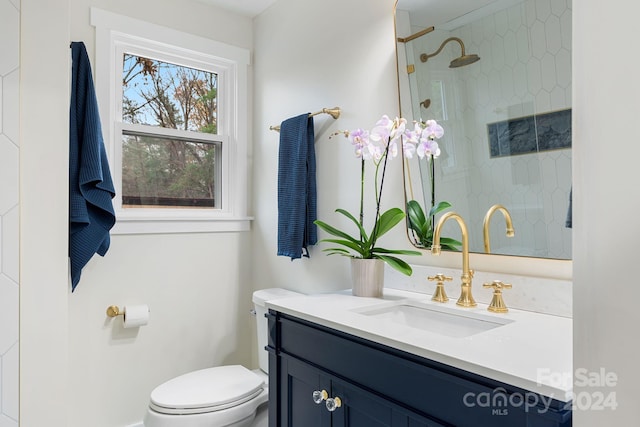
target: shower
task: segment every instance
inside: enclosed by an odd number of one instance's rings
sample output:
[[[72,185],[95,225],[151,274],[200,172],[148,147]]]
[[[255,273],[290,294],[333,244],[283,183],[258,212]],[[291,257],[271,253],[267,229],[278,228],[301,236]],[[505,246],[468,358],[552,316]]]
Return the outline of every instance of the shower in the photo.
[[[442,51],[444,47],[448,42],[455,41],[459,43],[461,48],[461,56],[454,59],[450,62],[449,68],[456,68],[465,66],[476,62],[480,60],[479,56],[475,54],[471,54],[467,55],[465,52],[465,48],[464,44],[460,38],[456,37],[450,37],[443,41],[439,48],[432,54],[426,54],[424,53],[420,55],[420,60],[425,63],[428,59],[437,55]]]

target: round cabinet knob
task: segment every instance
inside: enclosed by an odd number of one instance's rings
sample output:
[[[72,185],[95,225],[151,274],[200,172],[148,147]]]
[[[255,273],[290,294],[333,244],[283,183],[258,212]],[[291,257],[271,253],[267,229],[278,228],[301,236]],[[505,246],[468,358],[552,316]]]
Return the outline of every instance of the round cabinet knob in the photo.
[[[313,400],[316,404],[320,404],[323,401],[328,399],[328,394],[326,390],[317,390],[313,392],[312,396]]]
[[[338,408],[342,406],[342,403],[340,398],[338,397],[334,397],[336,398],[330,398],[326,400],[326,407],[328,411],[332,412],[336,410]]]

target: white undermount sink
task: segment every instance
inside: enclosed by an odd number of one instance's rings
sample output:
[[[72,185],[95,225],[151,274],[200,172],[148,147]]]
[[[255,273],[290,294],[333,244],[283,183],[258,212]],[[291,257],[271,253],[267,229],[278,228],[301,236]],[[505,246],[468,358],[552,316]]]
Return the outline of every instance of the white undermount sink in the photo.
[[[449,307],[445,305],[406,300],[401,300],[389,304],[377,305],[373,307],[361,308],[352,311],[368,316],[374,317],[382,321],[387,321],[437,334],[455,338],[467,337],[512,323],[513,320],[473,311],[464,311],[469,309],[453,307]],[[451,301],[447,304],[455,304],[455,301]]]

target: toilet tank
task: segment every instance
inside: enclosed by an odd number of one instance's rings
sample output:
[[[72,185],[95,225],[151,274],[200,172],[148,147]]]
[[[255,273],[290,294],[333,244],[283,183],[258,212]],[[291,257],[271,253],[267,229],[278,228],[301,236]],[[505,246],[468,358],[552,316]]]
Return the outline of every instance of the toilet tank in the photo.
[[[268,342],[268,321],[265,316],[267,312],[265,305],[266,301],[296,296],[300,296],[303,294],[281,288],[270,288],[256,291],[253,294],[253,301],[256,314],[257,332],[257,342],[259,366],[263,372],[268,373],[268,353],[265,349]]]

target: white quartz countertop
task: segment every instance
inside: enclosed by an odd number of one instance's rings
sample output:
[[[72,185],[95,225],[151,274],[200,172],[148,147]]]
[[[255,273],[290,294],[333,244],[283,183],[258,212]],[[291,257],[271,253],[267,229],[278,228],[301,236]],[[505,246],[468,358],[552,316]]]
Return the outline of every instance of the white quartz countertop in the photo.
[[[385,288],[383,298],[368,298],[352,296],[350,291],[338,293],[297,296],[267,301],[268,308],[337,330],[493,379],[564,402],[572,400],[572,319],[568,318],[513,309],[503,314],[487,312],[487,305],[478,303],[477,307],[465,308],[456,306],[454,297],[444,304],[447,309],[492,316],[500,323],[512,321],[501,326],[469,336],[452,337],[384,320],[357,312],[397,303],[401,301],[415,301],[425,305],[444,305],[432,301],[430,295]]]

